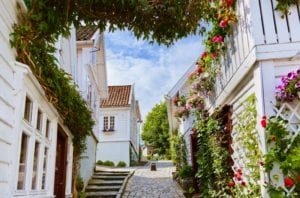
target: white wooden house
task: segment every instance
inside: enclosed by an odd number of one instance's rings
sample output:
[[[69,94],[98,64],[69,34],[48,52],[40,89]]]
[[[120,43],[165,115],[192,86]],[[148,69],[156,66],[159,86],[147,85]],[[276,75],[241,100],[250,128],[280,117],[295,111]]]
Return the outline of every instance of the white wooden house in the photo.
[[[183,96],[188,97],[190,92],[190,86],[191,86],[188,80],[190,73],[191,73],[196,69],[196,65],[194,64],[190,66],[184,74],[172,88],[167,94],[165,97],[166,101],[168,114],[169,128],[169,133],[172,134],[177,134],[184,137],[185,142],[187,149],[187,161],[189,165],[192,165],[191,150],[191,137],[193,125],[194,118],[193,114],[179,118],[175,116],[175,112],[177,111],[177,108],[174,103],[174,99],[178,96]]]
[[[19,2],[23,10],[27,9],[22,1],[12,0],[12,1],[0,1],[0,38],[1,42],[0,53],[0,85],[1,89],[0,98],[0,146],[1,150],[0,159],[0,197],[64,197],[72,197],[72,170],[73,154],[72,135],[63,122],[54,106],[48,102],[43,90],[38,81],[28,66],[16,61],[16,51],[10,47],[9,36],[12,31],[13,24],[17,22],[17,8],[16,3]],[[70,72],[72,65],[76,63],[74,56],[76,53],[75,48],[75,33],[73,29],[70,37],[66,39],[61,38],[58,42],[62,47],[57,56],[61,67]]]
[[[105,161],[108,160],[113,161],[117,165],[119,161],[123,161],[129,166],[132,160],[136,162],[138,160],[139,144],[139,138],[140,128],[139,123],[141,119],[139,104],[135,97],[133,85],[122,85],[120,86],[109,86],[108,91],[109,99],[102,100],[100,107],[100,120],[99,141],[97,149],[97,160]]]
[[[91,27],[87,26],[77,28],[76,33],[77,57],[77,64],[75,64],[73,75],[72,73],[73,78],[78,85],[78,87],[82,96],[87,102],[90,108],[93,113],[93,118],[95,122],[92,135],[87,137],[86,142],[87,149],[81,157],[80,170],[80,175],[83,179],[86,185],[93,173],[96,161],[96,153],[98,140],[98,136],[100,125],[100,100],[108,97],[108,92],[106,66],[105,58],[104,37],[103,33],[100,33],[98,27]]]
[[[289,14],[282,18],[282,13],[273,9],[277,6],[277,0],[238,0],[236,4],[236,10],[238,18],[237,24],[233,26],[233,31],[231,36],[224,41],[227,43],[227,50],[221,62],[221,73],[217,76],[214,96],[210,97],[206,102],[206,107],[210,113],[214,112],[217,107],[222,107],[226,105],[231,106],[232,132],[231,131],[233,152],[232,157],[234,163],[232,167],[234,171],[243,166],[247,160],[244,154],[245,150],[242,147],[239,141],[239,131],[237,131],[235,126],[239,123],[238,117],[244,110],[243,101],[254,93],[256,100],[258,141],[261,152],[265,154],[267,150],[264,130],[259,124],[263,115],[269,116],[283,113],[279,111],[274,111],[275,97],[275,88],[279,83],[281,76],[300,68],[300,19],[299,4],[291,6],[289,10]],[[187,79],[185,75],[168,94],[170,98],[168,106],[170,125],[176,127],[176,122],[173,122],[171,98],[175,96],[177,92],[185,94],[183,86],[187,82],[181,82]],[[272,177],[262,171],[260,180],[261,188],[261,197],[268,197],[267,191],[264,187],[264,182],[273,181]],[[299,108],[289,108],[293,115],[299,115]],[[188,127],[184,126],[186,121],[181,120],[179,126],[188,130],[192,125]],[[284,186],[282,176],[280,176],[278,185]],[[298,122],[300,118],[293,118]]]

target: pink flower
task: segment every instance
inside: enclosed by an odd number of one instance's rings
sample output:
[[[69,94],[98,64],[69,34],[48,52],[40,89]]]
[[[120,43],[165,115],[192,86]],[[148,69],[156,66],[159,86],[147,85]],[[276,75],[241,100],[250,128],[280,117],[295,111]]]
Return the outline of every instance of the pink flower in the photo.
[[[212,39],[213,42],[222,43],[223,41],[223,37],[221,36],[214,36]]]
[[[289,178],[285,178],[284,181],[284,185],[287,187],[292,188],[294,185],[294,181],[293,180]]]
[[[225,28],[228,24],[228,21],[226,20],[222,20],[219,24],[219,25],[221,28]]]
[[[213,59],[217,57],[217,53],[215,52],[214,51],[211,55],[211,56]]]

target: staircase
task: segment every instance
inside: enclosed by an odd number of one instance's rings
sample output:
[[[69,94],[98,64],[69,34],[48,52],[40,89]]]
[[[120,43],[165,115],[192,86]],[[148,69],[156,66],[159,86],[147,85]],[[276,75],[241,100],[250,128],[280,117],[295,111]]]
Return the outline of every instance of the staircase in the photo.
[[[125,179],[128,176],[130,172],[128,171],[95,171],[85,190],[87,197],[88,198],[113,198],[117,197]]]

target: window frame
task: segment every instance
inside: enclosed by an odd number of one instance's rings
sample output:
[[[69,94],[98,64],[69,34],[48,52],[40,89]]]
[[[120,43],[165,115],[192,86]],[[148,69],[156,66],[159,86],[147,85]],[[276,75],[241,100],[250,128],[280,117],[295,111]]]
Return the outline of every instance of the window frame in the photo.
[[[27,95],[26,94],[24,107],[23,120],[25,120],[27,123],[31,124],[32,122],[33,106],[33,100]],[[27,106],[28,102],[29,100],[29,107]],[[30,109],[27,109],[28,108]]]
[[[29,157],[30,139],[30,135],[26,132],[23,130],[21,134],[20,148],[19,151],[18,169],[17,174],[17,185],[16,187],[17,191],[25,191],[26,189],[26,182],[28,175],[28,165]],[[19,188],[20,176],[20,168],[21,164],[24,164],[23,165],[23,183],[22,188]],[[25,135],[26,141],[25,146],[23,146],[23,138]],[[24,158],[21,155],[24,150],[25,152],[25,154],[23,154]],[[21,159],[25,159],[23,163],[21,163]],[[24,149],[25,147],[25,151]]]
[[[116,119],[115,118],[117,117],[113,116],[103,116],[103,132],[114,132],[115,130],[115,125],[116,121],[115,121]]]

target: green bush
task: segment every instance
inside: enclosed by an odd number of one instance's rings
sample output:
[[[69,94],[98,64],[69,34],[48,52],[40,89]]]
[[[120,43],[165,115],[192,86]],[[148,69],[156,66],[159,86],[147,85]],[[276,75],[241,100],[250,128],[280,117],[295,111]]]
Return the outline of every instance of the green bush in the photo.
[[[192,167],[189,165],[184,165],[179,172],[179,176],[182,178],[189,178],[193,176],[193,174]]]
[[[81,192],[83,190],[84,186],[84,182],[82,177],[78,175],[76,178],[76,188],[78,192]]]
[[[78,192],[78,198],[86,198],[87,197],[85,192]]]
[[[126,167],[126,163],[124,161],[120,161],[117,165],[117,167]]]
[[[99,160],[95,163],[98,165],[103,165],[103,161]]]
[[[114,162],[108,160],[102,163],[104,164],[102,165],[107,166],[115,166]]]

